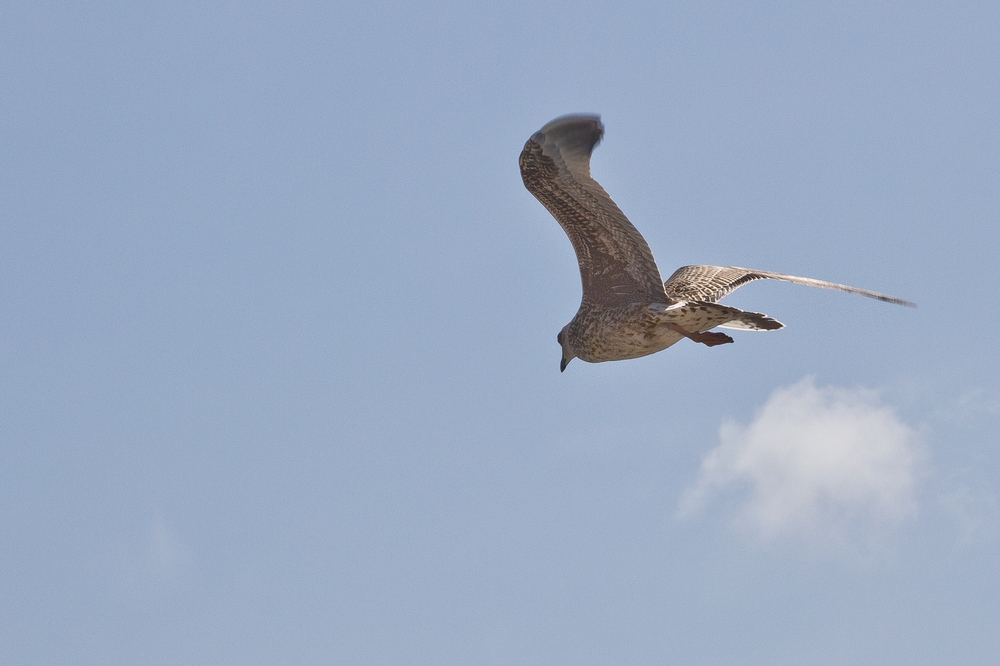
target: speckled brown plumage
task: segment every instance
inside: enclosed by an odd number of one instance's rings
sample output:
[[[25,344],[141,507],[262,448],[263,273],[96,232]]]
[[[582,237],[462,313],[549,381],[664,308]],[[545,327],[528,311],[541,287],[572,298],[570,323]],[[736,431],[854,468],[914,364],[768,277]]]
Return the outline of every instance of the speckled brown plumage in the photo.
[[[914,306],[911,302],[864,289],[809,278],[739,267],[694,265],[678,268],[664,285],[667,295],[676,300],[701,300],[711,302],[716,302],[739,287],[751,281],[762,279],[772,279],[810,286],[845,291],[892,303],[909,306]]]
[[[686,337],[709,346],[733,342],[728,335],[708,332],[716,326],[749,330],[774,330],[784,327],[780,322],[760,314],[720,305],[716,302],[746,282],[767,278],[859,294],[888,302],[913,306],[907,301],[866,290],[818,280],[746,268],[715,266],[684,266],[663,283],[648,244],[600,185],[590,175],[590,155],[604,133],[598,115],[565,116],[549,123],[527,141],[519,160],[522,178],[527,189],[546,207],[564,229],[576,252],[583,286],[583,299],[575,318],[559,333],[558,340],[563,348],[562,370],[574,356],[590,362],[630,359],[655,353]]]

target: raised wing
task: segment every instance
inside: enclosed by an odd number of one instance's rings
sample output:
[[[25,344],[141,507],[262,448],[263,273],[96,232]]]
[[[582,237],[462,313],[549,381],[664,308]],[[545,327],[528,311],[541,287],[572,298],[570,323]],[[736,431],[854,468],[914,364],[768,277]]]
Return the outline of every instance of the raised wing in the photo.
[[[760,279],[774,279],[808,286],[832,289],[858,294],[883,301],[911,307],[915,307],[914,303],[901,299],[871,291],[825,281],[739,267],[701,266],[680,267],[664,284],[664,289],[669,298],[676,301],[697,301],[716,302],[739,287],[749,282]]]
[[[547,124],[527,141],[519,160],[522,178],[526,187],[553,215],[569,237],[576,253],[582,278],[584,303],[611,306],[643,301],[667,302],[660,275],[647,243],[605,191],[590,175],[590,158],[593,149],[601,139],[604,130],[598,115],[560,117]]]

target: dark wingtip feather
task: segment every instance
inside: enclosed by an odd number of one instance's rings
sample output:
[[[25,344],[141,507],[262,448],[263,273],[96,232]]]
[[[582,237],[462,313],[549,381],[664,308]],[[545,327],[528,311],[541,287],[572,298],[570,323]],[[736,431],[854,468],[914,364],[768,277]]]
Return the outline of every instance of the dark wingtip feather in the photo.
[[[588,157],[603,136],[604,128],[599,115],[593,114],[576,114],[559,117],[546,124],[536,135],[543,139],[538,143],[544,143],[546,139],[559,146],[559,150],[565,154],[575,154]]]
[[[916,303],[902,299],[882,294],[871,292],[863,294],[874,299],[903,306],[914,308],[917,307]]]

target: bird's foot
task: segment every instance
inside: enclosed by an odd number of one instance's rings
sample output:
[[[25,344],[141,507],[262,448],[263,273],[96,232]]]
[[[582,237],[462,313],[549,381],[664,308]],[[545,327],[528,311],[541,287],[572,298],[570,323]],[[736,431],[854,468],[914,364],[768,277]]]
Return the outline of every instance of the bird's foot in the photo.
[[[667,323],[666,325],[675,331],[695,342],[704,344],[710,347],[734,342],[733,338],[723,333],[715,332],[691,332],[674,323]]]
[[[734,339],[726,334],[718,332],[704,332],[700,333],[691,334],[690,339],[710,347],[734,342]]]

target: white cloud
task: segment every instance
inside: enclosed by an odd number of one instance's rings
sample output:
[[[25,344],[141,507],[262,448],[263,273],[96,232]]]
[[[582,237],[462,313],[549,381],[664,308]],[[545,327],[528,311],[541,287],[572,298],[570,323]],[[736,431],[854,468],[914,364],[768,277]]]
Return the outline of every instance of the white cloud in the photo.
[[[721,444],[704,458],[699,479],[682,499],[678,515],[689,518],[723,490],[738,490],[737,526],[765,540],[792,536],[818,543],[841,543],[860,533],[876,534],[884,527],[900,524],[917,516],[918,490],[925,473],[924,448],[916,431],[901,421],[891,408],[881,403],[878,394],[866,389],[817,388],[809,377],[789,387],[776,390],[748,426],[727,422],[720,429]]]

